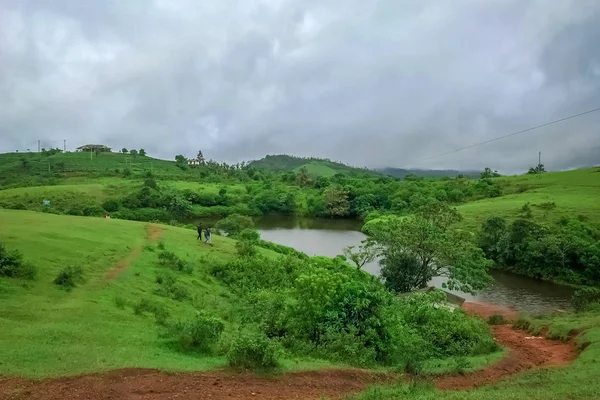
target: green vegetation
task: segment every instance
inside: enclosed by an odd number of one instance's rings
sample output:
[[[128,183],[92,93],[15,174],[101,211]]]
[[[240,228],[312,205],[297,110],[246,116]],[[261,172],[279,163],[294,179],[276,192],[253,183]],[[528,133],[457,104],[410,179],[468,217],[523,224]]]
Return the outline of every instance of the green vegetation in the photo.
[[[369,224],[370,243],[379,248],[381,270],[381,274],[388,288],[399,293],[425,288],[434,277],[442,276],[448,278],[444,287],[469,293],[485,288],[490,279],[486,271],[492,263],[483,256],[483,252],[472,243],[470,234],[460,229],[452,229],[461,219],[460,213],[444,203],[432,202],[416,210],[415,214],[404,217],[392,217],[375,221]]]
[[[0,296],[3,306],[1,320],[0,343],[11,343],[0,347],[0,374],[31,376],[56,376],[126,367],[144,367],[171,370],[200,370],[224,365],[255,369],[289,368],[291,359],[296,360],[295,366],[336,363],[375,367],[385,366],[403,368],[434,359],[453,357],[481,357],[498,351],[486,324],[463,313],[438,306],[444,294],[434,293],[398,298],[371,276],[344,262],[342,258],[307,257],[298,253],[283,255],[258,247],[259,241],[255,231],[245,230],[239,234],[240,242],[248,242],[254,251],[243,254],[234,240],[217,236],[212,247],[197,241],[192,230],[120,220],[95,219],[18,211],[0,210],[0,239],[6,247],[20,252],[40,270],[37,278],[24,285],[12,278],[0,278]]]
[[[37,268],[32,264],[24,260],[22,254],[17,250],[8,250],[4,245],[0,243],[0,277],[31,279],[35,279],[37,272]]]
[[[578,284],[587,284],[591,285],[600,283],[600,232],[592,226],[578,220],[574,220],[563,217],[558,223],[547,225],[541,225],[533,221],[528,207],[524,216],[509,224],[502,217],[492,217],[485,221],[479,235],[479,245],[484,251],[487,257],[495,261],[496,267],[539,279],[560,281]]]

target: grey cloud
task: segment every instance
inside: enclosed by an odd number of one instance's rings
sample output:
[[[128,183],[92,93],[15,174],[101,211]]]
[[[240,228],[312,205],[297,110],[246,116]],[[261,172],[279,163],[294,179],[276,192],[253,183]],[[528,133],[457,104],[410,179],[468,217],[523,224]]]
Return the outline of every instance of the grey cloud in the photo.
[[[177,152],[192,155],[199,148],[209,157],[232,162],[278,153],[326,157],[361,166],[400,166],[472,169],[487,165],[505,172],[519,172],[533,163],[541,149],[547,166],[556,169],[599,163],[598,145],[600,113],[420,163],[423,158],[600,106],[600,3],[593,0],[538,0],[377,1],[224,0],[200,2],[181,0],[81,2],[74,0],[7,0],[0,7],[0,151],[35,148],[38,139],[57,147],[66,138],[72,147],[85,142],[104,142],[115,147],[144,147],[152,155],[172,159]]]

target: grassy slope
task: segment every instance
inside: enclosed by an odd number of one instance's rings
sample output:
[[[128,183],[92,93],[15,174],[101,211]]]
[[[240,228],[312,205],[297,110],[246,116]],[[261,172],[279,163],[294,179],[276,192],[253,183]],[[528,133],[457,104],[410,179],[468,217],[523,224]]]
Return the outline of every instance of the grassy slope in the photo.
[[[495,198],[471,202],[458,207],[469,227],[479,227],[482,221],[489,216],[501,216],[511,219],[518,217],[520,209],[529,202],[534,215],[542,220],[554,221],[563,216],[576,217],[580,216],[596,223],[600,223],[600,173],[598,168],[554,172],[541,175],[527,175],[503,178],[499,178],[507,184],[506,189],[510,194]],[[550,210],[545,210],[535,206],[544,203],[555,203],[555,207]],[[517,192],[525,190],[522,194]]]
[[[579,399],[584,400],[597,398],[600,391],[600,331],[600,309],[595,312],[577,315],[550,317],[544,320],[537,320],[532,328],[532,333],[537,334],[544,325],[549,327],[548,335],[559,337],[567,337],[571,330],[585,331],[577,339],[578,345],[589,344],[574,362],[570,366],[535,370],[527,372],[502,382],[470,391],[443,392],[435,389],[426,384],[409,385],[404,383],[392,388],[374,388],[353,398],[357,400],[390,400],[394,399],[429,400],[470,400],[487,399],[510,400],[524,399],[531,400],[546,400]]]
[[[375,171],[361,169],[349,166],[344,164],[323,159],[308,159],[285,155],[269,155],[260,160],[253,161],[249,164],[257,169],[261,169],[278,172],[294,171],[297,172],[303,167],[307,168],[309,174],[313,176],[322,176],[329,177],[339,173],[343,174],[358,175],[382,175]]]
[[[38,172],[43,173],[47,172],[49,165],[52,172],[60,171],[64,170],[74,172],[97,172],[109,170],[130,168],[133,171],[139,171],[152,170],[156,173],[181,173],[181,171],[176,165],[174,161],[170,161],[158,159],[147,156],[133,156],[120,153],[101,153],[90,157],[90,153],[76,152],[70,153],[61,153],[50,156],[44,156],[39,153],[10,153],[0,154],[0,173],[6,171],[23,171],[21,159],[23,158],[29,162],[29,168],[31,172]]]
[[[43,200],[49,200],[52,206],[63,209],[62,205],[70,205],[74,204],[85,205],[93,203],[100,203],[109,198],[120,198],[137,189],[142,185],[142,181],[113,177],[115,178],[96,178],[92,179],[72,178],[63,180],[60,184],[51,186],[37,186],[16,188],[0,190],[0,205],[4,201],[9,204],[20,203],[30,210],[41,210]],[[214,183],[203,183],[187,181],[161,181],[161,186],[166,187],[171,186],[180,190],[188,189],[198,193],[203,193],[217,195],[222,187],[226,186],[228,193],[241,195],[246,192],[245,186],[241,184],[225,185]]]
[[[156,263],[157,253],[148,249],[142,250],[138,258],[113,281],[108,281],[105,277],[107,271],[138,247],[157,247],[147,239],[147,224],[127,221],[51,215],[24,211],[0,210],[0,241],[23,252],[27,259],[39,267],[40,272],[36,281],[28,282],[0,277],[0,300],[2,307],[0,322],[0,375],[17,375],[38,377],[64,375],[126,367],[140,367],[185,370],[198,370],[212,368],[226,364],[223,358],[194,357],[176,352],[159,340],[154,317],[134,315],[131,305],[143,297],[166,305],[174,319],[195,313],[195,306],[213,311],[228,322],[228,329],[232,329],[230,293],[207,273],[211,257],[223,259],[235,255],[234,241],[214,236],[213,248],[196,241],[195,231],[166,226],[161,227],[166,248],[183,258],[195,261],[196,269],[192,275],[178,274],[182,283],[197,296],[194,301],[178,302],[152,294],[156,287],[155,276],[162,269]],[[51,282],[62,267],[73,264],[80,265],[85,269],[86,283],[70,292],[61,289]],[[310,367],[326,364],[302,361],[298,364],[288,361],[286,366],[296,368]],[[120,310],[115,304],[116,296],[125,299],[129,306]],[[263,249],[266,254],[275,254]]]

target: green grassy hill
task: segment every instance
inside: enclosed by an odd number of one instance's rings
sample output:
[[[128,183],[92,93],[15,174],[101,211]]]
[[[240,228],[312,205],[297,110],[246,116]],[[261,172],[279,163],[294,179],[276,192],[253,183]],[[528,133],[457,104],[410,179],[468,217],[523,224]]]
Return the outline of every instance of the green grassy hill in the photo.
[[[303,168],[307,169],[309,174],[316,177],[320,176],[329,177],[336,174],[357,175],[380,175],[379,173],[371,170],[353,167],[337,162],[324,159],[312,158],[305,158],[286,155],[268,155],[262,159],[250,162],[250,166],[260,169],[275,172],[298,171]]]
[[[479,227],[482,221],[491,216],[501,216],[510,220],[518,217],[522,207],[528,202],[535,218],[542,221],[553,222],[562,217],[577,218],[600,225],[600,168],[593,168],[559,172],[553,172],[540,175],[524,175],[511,177],[493,178],[503,183],[506,195],[472,202],[457,207],[465,218],[465,222],[471,227]]]
[[[161,160],[147,156],[135,156],[119,153],[103,153],[93,154],[82,152],[71,152],[67,153],[59,153],[47,156],[41,153],[10,153],[0,154],[0,171],[10,172],[27,170],[32,173],[61,172],[102,172],[109,170],[129,168],[133,171],[153,170],[158,173],[162,172],[175,173],[181,172],[174,161]]]
[[[40,268],[36,281],[24,281],[0,277],[0,300],[2,307],[0,320],[0,375],[17,375],[37,377],[65,375],[127,367],[138,367],[185,370],[200,370],[225,365],[225,358],[192,356],[176,352],[158,336],[155,318],[151,313],[135,315],[134,306],[144,300],[160,305],[172,319],[193,315],[198,308],[208,309],[225,321],[231,321],[231,293],[207,272],[214,261],[231,259],[235,253],[234,241],[223,237],[214,236],[212,247],[196,240],[195,231],[180,228],[111,219],[60,216],[24,211],[0,210],[0,242],[23,253],[26,259]],[[158,245],[193,263],[196,269],[190,274],[178,273],[178,283],[194,296],[180,302],[157,295],[157,275],[166,270],[157,263]],[[62,268],[70,265],[82,266],[86,283],[67,292],[52,282]],[[260,249],[266,255],[276,255],[270,251]],[[232,329],[233,324],[229,322],[226,329]]]

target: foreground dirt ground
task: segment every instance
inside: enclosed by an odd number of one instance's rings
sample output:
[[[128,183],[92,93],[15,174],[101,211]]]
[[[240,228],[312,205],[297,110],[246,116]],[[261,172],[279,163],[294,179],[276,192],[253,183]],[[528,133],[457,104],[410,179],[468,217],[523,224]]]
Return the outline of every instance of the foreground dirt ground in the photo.
[[[577,352],[573,343],[568,343],[532,336],[527,332],[513,329],[510,324],[493,326],[494,339],[508,350],[508,354],[501,361],[494,365],[467,375],[441,377],[433,381],[438,388],[448,390],[467,389],[493,383],[506,377],[532,368],[558,366],[568,364],[576,358]],[[463,308],[469,313],[485,318],[495,314],[502,315],[508,320],[514,319],[517,315],[515,311],[495,306],[470,303],[464,303]]]
[[[287,399],[339,399],[363,390],[374,384],[389,384],[400,378],[387,374],[376,373],[360,369],[330,370],[290,373],[275,377],[263,377],[248,373],[216,372],[190,373],[171,373],[145,369],[124,369],[105,373],[39,380],[0,378],[0,399],[15,400],[28,399],[61,400],[65,399],[84,400],[122,400],[211,399],[260,399],[264,400]],[[439,377],[433,380],[433,384],[443,390],[467,389],[496,382],[509,376],[532,368],[564,365],[572,361],[577,355],[575,345],[531,336],[523,331],[515,330],[509,325],[499,325],[492,328],[497,341],[508,349],[508,354],[499,363],[471,374]],[[484,318],[494,314],[501,314],[510,319],[516,316],[516,312],[493,306],[467,303],[463,307],[467,312]]]

